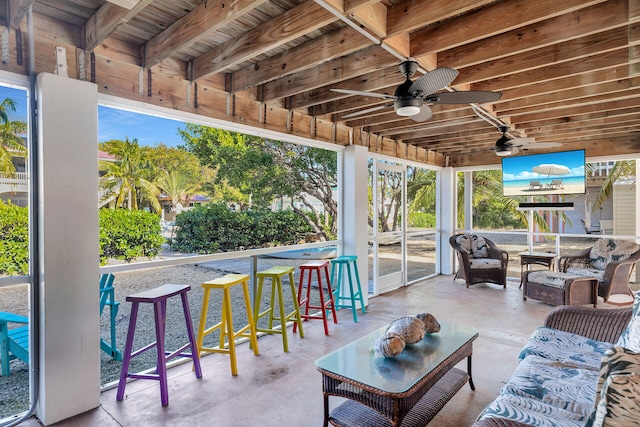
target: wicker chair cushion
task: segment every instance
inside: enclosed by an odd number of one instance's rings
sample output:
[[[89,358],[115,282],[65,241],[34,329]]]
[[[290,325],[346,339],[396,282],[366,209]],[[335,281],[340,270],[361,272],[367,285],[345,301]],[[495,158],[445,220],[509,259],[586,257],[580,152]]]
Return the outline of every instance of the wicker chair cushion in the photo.
[[[586,425],[588,427],[624,427],[632,425],[640,425],[640,413],[637,400],[640,395],[640,354],[621,347],[614,347],[605,352],[602,360],[595,398],[594,406]]]
[[[567,273],[544,270],[534,271],[529,274],[527,280],[532,283],[535,283],[555,288],[564,289],[565,286],[568,280],[577,278],[582,276]]]
[[[586,277],[597,277],[599,282],[604,282],[604,270],[599,270],[591,268],[583,268],[569,267],[566,272],[573,275],[577,276]]]
[[[626,348],[636,353],[640,353],[640,292],[636,292],[634,304],[632,311],[632,316],[629,324],[618,340],[616,346]]]
[[[473,235],[471,237],[471,248],[474,258],[488,258],[488,247],[486,242],[484,238],[479,236]]]
[[[591,339],[578,335],[546,327],[538,327],[529,338],[526,344],[520,353],[519,358],[524,359],[528,356],[537,356],[549,360],[557,361],[567,366],[571,366],[596,369],[599,365],[604,352],[611,347],[611,343],[603,342]]]
[[[497,259],[487,258],[470,258],[469,261],[470,268],[478,270],[481,269],[498,269],[502,268],[501,260]]]
[[[591,250],[589,257],[591,261],[591,267],[600,270],[604,270],[608,262],[624,260],[628,258],[640,249],[640,246],[634,242],[626,240],[606,239],[600,239],[595,242]]]
[[[488,247],[485,238],[471,234],[462,234],[456,237],[456,242],[460,247],[463,250],[471,257],[478,258],[484,258],[488,257]]]
[[[459,245],[460,249],[464,250],[468,255],[472,255],[471,244],[471,236],[467,234],[462,234],[456,237],[456,243]]]

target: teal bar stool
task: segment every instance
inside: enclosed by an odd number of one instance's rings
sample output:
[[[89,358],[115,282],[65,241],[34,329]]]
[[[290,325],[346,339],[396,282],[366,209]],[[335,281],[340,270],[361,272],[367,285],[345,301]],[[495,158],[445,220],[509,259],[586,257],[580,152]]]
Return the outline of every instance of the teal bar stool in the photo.
[[[302,339],[304,334],[293,274],[294,268],[292,267],[275,266],[263,271],[255,273],[258,280],[257,289],[254,301],[254,313],[253,317],[256,332],[261,332],[271,334],[280,334],[282,337],[284,352],[288,352],[288,341],[286,327],[287,321],[292,320],[296,323],[299,329],[299,334]],[[282,279],[284,276],[288,276],[294,309],[286,315],[284,305]],[[271,288],[270,305],[268,309],[260,312],[260,304],[262,296],[264,283],[264,279],[271,279]],[[267,328],[259,328],[258,323],[261,318],[268,315],[269,317]],[[278,299],[277,304],[278,313],[277,318],[280,322],[280,329],[276,329],[273,324],[276,317],[276,298]]]
[[[344,308],[351,308],[353,314],[354,322],[358,322],[357,317],[357,312],[356,303],[358,299],[361,305],[362,313],[367,313],[363,299],[360,280],[357,265],[357,256],[353,255],[343,255],[331,260],[332,267],[331,270],[331,282],[334,289],[334,296],[335,306],[337,309]],[[343,266],[346,266],[346,271],[349,287],[349,296],[342,296],[343,270]],[[355,274],[355,279],[357,286],[357,291],[354,292],[352,275]],[[338,265],[338,278],[336,283],[335,279],[335,270]],[[343,301],[349,301],[345,304]]]

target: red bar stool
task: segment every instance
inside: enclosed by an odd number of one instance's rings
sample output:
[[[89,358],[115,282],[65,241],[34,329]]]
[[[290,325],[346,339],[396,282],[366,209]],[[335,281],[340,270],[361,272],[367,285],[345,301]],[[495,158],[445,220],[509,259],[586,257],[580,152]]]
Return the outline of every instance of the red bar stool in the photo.
[[[124,395],[127,378],[158,380],[160,384],[160,389],[162,406],[168,406],[167,368],[165,363],[176,356],[192,358],[197,379],[201,378],[202,374],[187,298],[187,292],[192,288],[188,285],[166,284],[156,288],[128,296],[125,300],[132,303],[130,319],[116,399],[121,402]],[[172,352],[165,351],[164,341],[166,322],[166,307],[167,299],[177,295],[181,297],[189,343],[177,350]],[[139,303],[153,303],[156,337],[156,341],[135,351],[132,351]],[[157,360],[155,373],[132,373],[128,372],[130,360],[153,347],[157,347]],[[190,353],[184,352],[188,347],[192,348]]]
[[[311,261],[304,264],[300,265],[300,277],[298,293],[298,299],[302,319],[319,319],[323,320],[325,335],[329,335],[327,316],[327,311],[331,310],[333,318],[333,322],[337,324],[337,318],[334,303],[333,294],[329,277],[328,267],[329,261],[319,261]],[[317,275],[317,278],[320,302],[320,306],[310,305],[310,299],[312,277],[314,269]],[[321,270],[325,270],[324,271],[328,292],[328,298],[325,302],[324,292],[322,282]],[[305,272],[308,273],[306,298],[302,297]],[[309,309],[319,309],[321,313],[309,314]],[[294,322],[293,331],[295,333],[298,325]],[[304,305],[304,314],[301,312]]]

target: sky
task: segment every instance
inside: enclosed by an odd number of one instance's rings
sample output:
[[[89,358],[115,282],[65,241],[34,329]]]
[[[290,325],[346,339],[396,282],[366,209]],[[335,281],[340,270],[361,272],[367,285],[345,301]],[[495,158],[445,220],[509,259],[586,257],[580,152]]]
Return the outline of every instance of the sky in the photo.
[[[502,159],[502,163],[503,177],[504,181],[528,179],[546,177],[533,171],[534,167],[541,164],[554,164],[563,165],[569,168],[570,172],[563,176],[584,176],[584,172],[585,159],[583,150],[576,150],[564,152],[538,154],[523,156],[506,157]]]
[[[98,113],[98,141],[103,142],[113,139],[124,140],[127,136],[130,140],[137,139],[140,145],[147,145],[154,146],[160,143],[173,147],[184,143],[178,134],[178,129],[186,127],[183,122],[107,107],[99,106]],[[0,102],[7,98],[13,99],[16,105],[16,112],[9,112],[9,121],[27,121],[27,91],[0,86]]]

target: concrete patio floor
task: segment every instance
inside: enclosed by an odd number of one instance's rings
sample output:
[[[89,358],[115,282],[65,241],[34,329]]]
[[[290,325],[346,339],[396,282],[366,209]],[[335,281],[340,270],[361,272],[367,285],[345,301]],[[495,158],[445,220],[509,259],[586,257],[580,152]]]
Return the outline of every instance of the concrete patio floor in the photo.
[[[196,379],[188,363],[169,369],[169,405],[164,408],[160,405],[159,384],[154,381],[134,381],[127,384],[125,400],[117,402],[115,388],[102,392],[101,407],[57,424],[61,426],[221,426],[241,427],[266,426],[321,426],[323,421],[323,398],[321,390],[321,377],[313,362],[325,354],[381,327],[397,317],[430,311],[440,320],[472,326],[479,330],[479,338],[474,342],[473,375],[476,391],[471,391],[468,385],[464,386],[429,425],[440,427],[454,427],[469,426],[486,405],[494,399],[517,365],[519,351],[535,328],[542,324],[544,317],[554,307],[532,300],[522,301],[519,282],[510,279],[506,291],[495,285],[478,285],[468,290],[461,280],[453,281],[453,276],[441,276],[369,300],[366,314],[358,313],[359,322],[354,324],[350,310],[338,310],[338,324],[330,324],[330,336],[325,336],[321,321],[305,321],[305,339],[292,334],[289,326],[289,353],[283,353],[280,335],[259,337],[260,356],[255,356],[246,343],[239,346],[238,363],[239,376],[231,377],[228,355],[212,354],[202,358],[203,379]],[[342,401],[332,396],[330,400],[332,408]],[[39,425],[34,419],[22,425]],[[609,307],[600,300],[599,307]],[[466,370],[464,361],[459,367]]]

